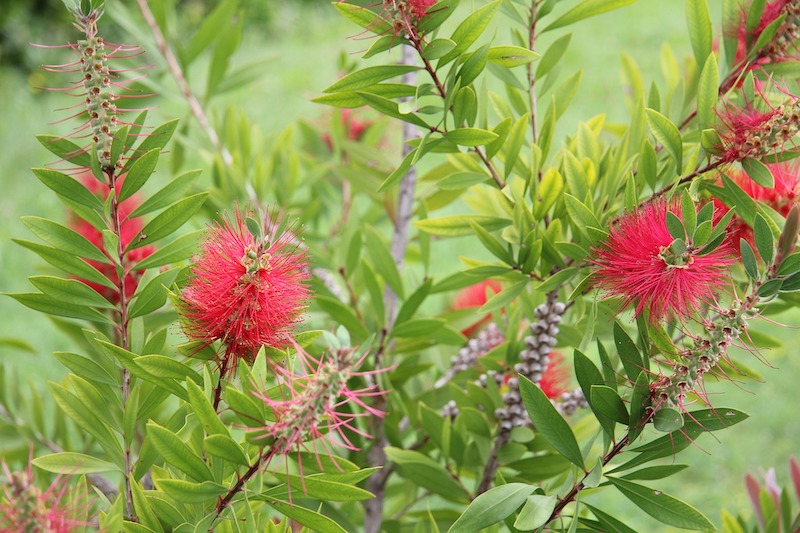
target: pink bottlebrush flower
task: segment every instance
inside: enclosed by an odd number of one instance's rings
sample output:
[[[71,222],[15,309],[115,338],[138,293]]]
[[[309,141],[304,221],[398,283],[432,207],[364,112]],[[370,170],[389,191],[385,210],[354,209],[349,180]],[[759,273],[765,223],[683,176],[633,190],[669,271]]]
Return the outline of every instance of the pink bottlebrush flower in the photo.
[[[718,112],[721,127],[719,132],[722,144],[718,149],[720,160],[725,163],[737,162],[749,157],[760,158],[774,154],[784,149],[787,143],[793,146],[793,138],[800,129],[800,98],[790,95],[784,103],[774,107],[768,101],[767,97],[761,93],[766,110],[760,110],[748,101],[742,108],[726,100],[723,110]]]
[[[143,227],[142,219],[138,217],[130,218],[129,216],[141,203],[138,196],[134,195],[119,204],[120,227],[120,243],[123,250],[138,237]],[[122,254],[122,262],[125,274],[124,279],[126,297],[129,298],[135,293],[144,270],[132,270],[134,265],[154,253],[154,246],[143,246]],[[83,236],[103,252],[107,257],[118,259],[117,250],[106,251],[101,231],[76,215],[71,215],[69,221],[69,227]],[[111,189],[108,185],[97,180],[90,171],[82,171],[77,178],[104,203],[107,199]],[[116,269],[112,263],[102,262],[86,259],[85,261],[94,267],[116,285],[119,286],[119,279]],[[118,303],[120,299],[120,291],[86,280],[80,280],[85,284],[89,286],[113,303]],[[118,178],[116,188],[118,193],[125,176]]]
[[[567,387],[569,382],[569,375],[570,371],[563,356],[560,352],[552,352],[549,356],[549,363],[542,375],[541,379],[538,385],[548,398],[553,399],[559,398],[563,394],[569,391]]]
[[[785,61],[791,59],[787,54],[797,34],[797,28],[800,16],[800,10],[795,3],[789,0],[773,0],[765,4],[760,20],[757,25],[751,32],[747,32],[747,23],[748,13],[752,2],[745,2],[734,27],[725,29],[725,34],[737,40],[737,47],[734,59],[734,64],[739,64],[746,58],[748,51],[748,41],[753,45],[758,39],[764,30],[782,15],[786,14],[787,18],[778,30],[772,40],[759,50],[754,62],[754,66],[767,63]]]
[[[487,291],[492,294],[498,294],[502,289],[502,285],[496,280],[488,279],[472,285],[460,291],[454,299],[452,307],[456,310],[475,308],[483,306],[487,301]],[[474,323],[468,326],[462,330],[462,334],[469,337],[477,330],[491,320],[491,315],[487,314]]]
[[[595,270],[594,277],[596,286],[608,295],[622,298],[624,308],[634,305],[637,316],[646,311],[652,322],[675,318],[682,320],[689,318],[703,303],[713,302],[716,293],[728,282],[727,270],[733,259],[728,248],[719,248],[708,254],[700,255],[690,242],[680,242],[670,235],[666,222],[668,209],[680,217],[680,208],[658,199],[623,215],[611,229],[608,238],[593,250]]]
[[[352,110],[346,108],[340,110],[341,116],[341,121],[345,131],[346,137],[349,140],[356,141],[360,140],[367,128],[371,126],[371,122],[358,119],[354,114]],[[331,137],[329,132],[323,132],[321,136],[322,139],[329,151],[333,151],[333,146]]]
[[[12,472],[4,461],[0,461],[0,465],[6,479],[0,494],[0,533],[15,533],[31,531],[54,533],[70,533],[76,531],[83,531],[85,527],[90,525],[92,503],[86,491],[68,487],[68,477],[58,475],[46,490],[42,490],[36,485],[31,462],[23,472]]]
[[[367,404],[365,399],[378,397],[388,393],[374,384],[358,389],[351,388],[347,383],[353,378],[362,379],[382,372],[386,369],[363,371],[357,370],[367,357],[367,352],[360,354],[352,348],[331,349],[316,359],[294,342],[296,353],[292,369],[277,363],[271,363],[282,396],[277,398],[265,391],[254,390],[253,394],[268,406],[274,417],[274,422],[267,422],[263,427],[251,428],[258,438],[272,439],[269,457],[285,456],[308,447],[316,454],[323,452],[330,455],[333,447],[357,450],[348,433],[370,438],[369,434],[356,426],[357,419],[369,416],[383,417],[385,413]]]
[[[798,176],[800,169],[797,164],[787,163],[767,164],[774,178],[774,188],[765,188],[753,181],[742,169],[725,174],[749,196],[755,200],[763,203],[782,215],[786,217],[793,206],[797,204],[800,193],[800,180]],[[745,239],[755,249],[753,230],[738,216],[734,214],[728,233],[728,241],[733,244],[737,250],[741,238]],[[714,205],[720,216],[728,212],[729,208],[719,199],[713,198]]]
[[[436,4],[437,0],[407,0],[408,7],[411,11],[414,17],[418,20],[424,17],[428,12],[431,7]]]
[[[282,347],[290,343],[292,330],[304,309],[310,291],[305,282],[308,277],[306,253],[300,250],[292,233],[282,230],[278,221],[265,220],[261,224],[261,236],[255,236],[246,228],[245,219],[248,215],[237,210],[233,220],[227,218],[209,228],[198,255],[194,260],[188,285],[182,292],[182,304],[180,310],[183,328],[189,339],[209,344],[220,339],[227,347],[225,364],[229,357],[242,358],[251,362],[262,345]]]

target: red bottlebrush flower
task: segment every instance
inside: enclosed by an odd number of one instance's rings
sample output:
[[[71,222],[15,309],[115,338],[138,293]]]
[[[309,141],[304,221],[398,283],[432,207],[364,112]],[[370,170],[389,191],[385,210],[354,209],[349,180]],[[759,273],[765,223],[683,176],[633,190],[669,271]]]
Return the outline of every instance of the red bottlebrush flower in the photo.
[[[462,290],[457,294],[453,303],[453,309],[459,310],[461,309],[478,308],[484,305],[487,301],[487,290],[496,295],[502,290],[502,286],[497,280],[487,279],[466,288]],[[491,320],[491,315],[487,314],[476,322],[462,330],[462,334],[468,337],[481,327]]]
[[[549,363],[543,373],[540,381],[538,384],[541,389],[549,399],[554,399],[558,398],[563,394],[569,391],[567,387],[569,380],[569,369],[561,352],[552,352],[549,356]]]
[[[723,110],[718,112],[721,127],[720,136],[723,143],[718,149],[720,160],[725,163],[738,162],[747,157],[761,158],[783,150],[786,143],[793,144],[793,138],[800,129],[800,98],[787,94],[788,100],[774,108],[760,86],[756,88],[765,104],[766,110],[759,110],[750,102],[746,102],[742,108],[729,101],[725,102]]]
[[[347,434],[356,434],[366,438],[372,437],[354,425],[357,419],[368,416],[384,417],[385,413],[368,405],[364,399],[381,396],[387,393],[374,384],[360,389],[352,389],[347,385],[351,378],[361,378],[379,373],[385,370],[357,371],[367,356],[367,352],[360,354],[352,348],[331,349],[316,359],[310,355],[297,344],[293,343],[297,353],[292,370],[273,362],[274,373],[284,397],[275,398],[267,392],[255,390],[253,394],[269,408],[274,416],[274,422],[268,422],[262,427],[252,428],[259,438],[271,438],[270,457],[286,456],[309,445],[315,454],[323,452],[329,455],[332,447],[358,450]]]
[[[425,16],[431,7],[436,4],[437,0],[407,0],[407,4],[414,16],[418,20]]]
[[[92,503],[86,491],[68,486],[68,477],[58,476],[47,489],[41,490],[35,483],[31,462],[23,472],[12,472],[4,461],[0,461],[1,470],[7,479],[0,494],[0,533],[15,533],[31,531],[54,533],[70,533],[76,531],[83,531],[85,527],[91,525],[90,519]]]
[[[766,3],[758,23],[752,31],[748,32],[747,27],[748,12],[753,2],[745,2],[739,16],[736,20],[734,27],[726,29],[726,35],[737,40],[737,47],[734,59],[735,64],[742,63],[748,54],[748,40],[751,45],[757,42],[763,31],[785,13],[786,18],[776,32],[774,37],[759,50],[753,62],[753,66],[773,62],[779,62],[791,59],[789,49],[791,47],[797,48],[793,43],[796,39],[800,17],[800,7],[790,0],[774,0]]]
[[[618,223],[611,228],[608,238],[593,250],[596,286],[608,295],[622,297],[624,309],[633,305],[637,316],[646,310],[652,322],[675,318],[682,320],[688,318],[704,303],[713,301],[716,292],[724,286],[728,277],[727,270],[733,259],[728,248],[719,248],[703,256],[689,242],[684,243],[673,238],[668,230],[666,220],[668,210],[679,216],[680,210],[662,200],[656,200],[621,216]]]
[[[736,171],[725,174],[748,195],[755,200],[763,203],[782,215],[786,217],[793,206],[797,204],[800,193],[800,180],[798,176],[800,169],[796,164],[786,163],[767,164],[774,178],[774,187],[770,189],[760,186],[743,171]],[[743,238],[755,248],[753,230],[739,217],[734,214],[728,234],[728,239],[738,251],[739,238]],[[714,198],[714,204],[719,214],[723,215],[729,211],[728,207],[718,199]]]
[[[353,116],[354,114],[351,109],[343,109],[340,111],[342,124],[344,128],[347,140],[357,141],[360,140],[366,130],[372,123],[368,121],[363,121]],[[329,132],[323,132],[321,136],[322,139],[329,151],[333,151],[333,146],[331,136]]]
[[[308,277],[306,255],[299,248],[292,233],[282,230],[279,222],[266,220],[260,226],[261,236],[254,236],[247,228],[244,220],[247,215],[236,210],[234,219],[225,218],[222,224],[217,223],[210,227],[192,267],[190,281],[182,292],[180,310],[183,328],[189,339],[209,344],[220,339],[227,347],[225,365],[228,356],[252,360],[262,345],[282,347],[291,342],[290,335],[303,310],[310,291],[305,281]]]
[[[143,227],[142,219],[138,217],[130,218],[129,216],[140,204],[139,198],[135,195],[123,201],[119,206],[120,226],[120,242],[123,249],[138,237]],[[152,254],[155,249],[151,246],[145,246],[123,253],[122,262],[125,274],[124,279],[126,297],[130,297],[135,293],[144,270],[131,270],[134,265]],[[74,215],[69,219],[69,226],[88,240],[110,258],[118,258],[116,250],[109,251],[105,249],[102,233],[88,222]],[[78,179],[93,193],[99,197],[101,201],[105,202],[110,192],[110,187],[96,179],[90,171],[84,171],[78,175]],[[86,259],[85,261],[94,267],[117,286],[119,286],[119,278],[114,264]],[[120,299],[120,293],[118,289],[111,288],[86,280],[80,280],[85,284],[91,287],[111,302],[118,303]],[[117,181],[117,194],[124,180],[120,177]]]

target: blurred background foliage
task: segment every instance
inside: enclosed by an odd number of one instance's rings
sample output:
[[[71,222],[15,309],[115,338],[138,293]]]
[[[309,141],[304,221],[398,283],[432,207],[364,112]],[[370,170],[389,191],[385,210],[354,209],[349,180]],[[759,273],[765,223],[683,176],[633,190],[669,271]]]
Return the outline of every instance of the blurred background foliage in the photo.
[[[232,71],[242,66],[252,74],[242,86],[229,86],[204,102],[208,58],[203,58],[186,74],[217,130],[240,130],[255,150],[270,150],[279,142],[301,145],[323,159],[322,133],[337,127],[338,114],[311,102],[371,45],[325,1],[309,0],[287,2],[242,0],[238,8],[242,18],[242,43],[231,58]],[[56,219],[63,210],[54,195],[45,194],[29,169],[52,163],[52,157],[34,140],[34,134],[65,132],[64,127],[47,125],[67,116],[52,110],[65,106],[61,96],[37,88],[68,85],[38,68],[43,64],[62,62],[67,54],[28,44],[59,45],[75,38],[65,9],[59,0],[5,0],[0,11],[0,128],[0,213],[4,222],[0,227],[0,291],[25,291],[32,258],[9,240],[28,235],[18,219],[20,215],[45,213]],[[793,309],[774,318],[790,327],[758,325],[783,342],[785,347],[766,350],[749,365],[763,375],[764,383],[745,382],[740,388],[726,386],[723,399],[708,380],[710,400],[747,411],[753,416],[730,433],[704,437],[680,458],[692,467],[690,474],[665,481],[664,490],[692,503],[719,525],[721,508],[746,512],[749,507],[743,481],[744,474],[774,465],[783,466],[791,454],[800,455],[800,425],[795,410],[800,362],[795,352],[800,314]],[[626,112],[625,96],[633,82],[649,86],[652,79],[663,79],[667,66],[691,55],[682,2],[640,0],[630,7],[576,24],[571,42],[560,66],[562,80],[578,69],[583,69],[582,81],[572,106],[560,122],[561,134],[574,130],[578,122],[603,112],[610,123],[623,119]],[[139,17],[125,18],[111,8],[104,31],[109,40],[138,43],[146,50],[142,63],[153,64],[146,87],[159,90],[150,124],[176,117],[182,118],[178,136],[185,151],[168,158],[160,180],[163,184],[175,169],[203,168],[198,188],[215,187],[214,153],[187,109]],[[16,387],[44,391],[46,379],[59,379],[65,371],[50,354],[70,346],[71,340],[42,315],[5,298],[0,299],[0,367],[21,378],[9,381]],[[170,38],[173,43],[190,34],[218,2],[168,0],[163,7],[175,6],[180,17]],[[376,130],[383,140],[386,169],[398,161],[398,124],[379,123]],[[628,501],[609,493],[603,506],[620,509],[616,516],[630,516],[632,526],[642,516]],[[205,218],[226,207],[223,194],[207,206]],[[639,65],[641,81],[624,75],[623,63]],[[0,430],[0,457],[12,446]],[[502,16],[498,17],[496,31],[507,38]],[[778,468],[778,482],[784,486],[788,480],[784,469]],[[708,1],[717,21],[721,2]],[[454,259],[461,253],[458,239],[452,241]],[[357,111],[362,120],[376,120],[368,111]],[[546,35],[540,44],[543,50],[552,38]],[[206,220],[198,220],[193,225],[202,227]],[[29,345],[16,342],[23,336]],[[640,526],[649,530],[652,521]]]

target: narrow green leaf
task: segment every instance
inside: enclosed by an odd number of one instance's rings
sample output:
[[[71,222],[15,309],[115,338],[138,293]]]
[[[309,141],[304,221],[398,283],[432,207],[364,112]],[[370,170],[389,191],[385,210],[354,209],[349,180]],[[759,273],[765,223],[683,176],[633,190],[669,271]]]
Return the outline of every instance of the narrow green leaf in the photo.
[[[178,119],[173,119],[157,127],[151,132],[146,135],[144,139],[135,150],[135,154],[145,154],[154,149],[163,149],[171,138],[178,124]],[[138,159],[138,157],[130,157],[126,163],[123,172],[128,172],[130,168]]]
[[[489,232],[498,230],[511,225],[512,221],[506,218],[497,217],[482,215],[452,215],[440,217],[414,221],[414,225],[424,232],[434,235],[445,236],[457,236],[468,235],[472,233],[472,223],[478,224]]]
[[[542,78],[548,73],[559,63],[570,42],[572,33],[561,36],[557,39],[547,48],[537,66],[535,77],[538,80]]]
[[[129,318],[133,318],[146,315],[160,308],[166,303],[167,297],[167,291],[164,287],[169,287],[174,281],[179,271],[176,267],[159,274],[144,286],[137,291],[135,299],[129,310]]]
[[[474,499],[450,528],[447,533],[473,533],[502,521],[522,505],[535,489],[535,487],[527,484],[519,483],[509,483],[488,490]]]
[[[742,238],[740,241],[740,249],[742,261],[745,270],[749,277],[755,280],[759,279],[759,275],[756,256],[752,248],[746,240]]]
[[[79,167],[88,168],[91,164],[91,157],[86,150],[68,139],[61,137],[49,135],[37,135],[36,137],[43,147],[58,157]]]
[[[149,244],[169,235],[178,229],[196,213],[205,201],[208,193],[200,193],[188,197],[177,202],[165,210],[148,223],[141,232],[141,238],[137,240],[133,240],[126,250],[131,250]]]
[[[671,212],[672,211],[667,211],[666,218],[666,223],[668,231],[673,239],[685,240],[687,231],[684,228],[683,224],[678,216]]]
[[[341,2],[333,2],[333,6],[348,19],[369,31],[379,35],[384,35],[392,31],[391,27],[387,21],[380,17],[377,17],[376,13],[364,7]]]
[[[714,110],[719,97],[719,75],[716,54],[709,54],[704,66],[698,83],[697,96],[697,115],[700,128],[703,129],[714,127],[716,116]],[[700,2],[704,3],[704,0],[686,0],[690,2]]]
[[[134,268],[137,270],[149,269],[173,264],[189,258],[197,251],[198,243],[205,232],[204,230],[199,230],[182,235],[166,245],[160,248],[154,253],[136,264]]]
[[[229,433],[227,427],[223,424],[203,390],[191,379],[186,379],[186,386],[193,412],[202,426],[206,435],[219,435],[228,436]]]
[[[754,231],[754,238],[757,249],[762,259],[767,266],[771,265],[774,254],[774,237],[769,224],[761,213],[757,213],[755,218]]]
[[[502,46],[494,46],[489,49],[488,60],[506,68],[511,68],[531,63],[540,55],[526,48],[515,46],[504,45]]]
[[[266,491],[259,496],[270,499],[277,497],[283,498],[287,496],[288,489],[291,488],[291,498],[301,498],[305,497],[319,499],[325,501],[363,501],[375,497],[372,493],[348,483],[340,481],[329,475],[323,474],[314,474],[301,477],[296,475],[290,475],[282,476],[288,483],[279,485]]]
[[[193,382],[198,383],[202,382],[202,378],[199,373],[186,364],[173,358],[157,354],[149,354],[135,357],[135,362],[138,367],[153,376],[161,378],[174,379],[182,382],[188,378]]]
[[[68,352],[54,352],[54,356],[65,366],[77,375],[94,382],[107,384],[115,387],[119,387],[119,382],[104,368],[94,361],[86,357],[76,354]]]
[[[437,69],[442,67],[466,51],[480,36],[491,21],[501,4],[500,0],[496,0],[474,11],[462,21],[454,31],[450,39],[457,44],[452,50],[440,59],[437,65]]]
[[[614,10],[633,3],[637,0],[584,0],[569,11],[561,16],[541,31],[544,32],[570,25],[587,18]]]
[[[584,505],[590,509],[601,525],[604,528],[603,531],[609,533],[638,533],[619,520],[588,504],[584,503]]]
[[[591,398],[592,404],[597,410],[605,416],[613,420],[622,424],[629,424],[630,416],[621,398],[613,388],[603,385],[591,385]]]
[[[647,121],[654,136],[676,163],[676,167],[680,173],[682,167],[682,142],[681,135],[678,129],[667,117],[656,111],[648,108],[646,112]]]
[[[64,387],[52,382],[48,382],[49,387],[56,402],[63,412],[67,414],[76,424],[90,435],[92,435],[108,454],[112,458],[117,458],[121,461],[123,454],[122,448],[117,437],[108,425],[104,422],[75,395]]]
[[[72,475],[76,475],[117,471],[121,471],[117,465],[85,454],[73,452],[59,452],[34,458],[32,462],[37,467],[47,471],[59,474]]]
[[[542,390],[525,376],[519,375],[519,385],[522,398],[531,419],[539,434],[561,455],[580,468],[584,470],[584,461],[576,439],[569,425],[558,412]]]
[[[155,148],[137,158],[130,166],[120,189],[118,196],[120,202],[130,197],[144,185],[154,171],[159,158],[160,152],[160,148]]]
[[[742,166],[750,178],[760,186],[770,189],[774,188],[775,184],[774,177],[769,168],[764,163],[757,159],[751,157],[747,157],[741,161]]]
[[[114,308],[113,304],[107,300],[96,291],[80,281],[72,279],[67,279],[51,276],[32,276],[28,278],[30,282],[45,294],[57,300],[74,305],[104,308]]]
[[[685,228],[685,234],[683,238],[691,238],[695,233],[697,225],[697,211],[693,200],[689,192],[685,189],[682,194],[681,199],[681,219],[682,223]]]
[[[668,525],[683,529],[708,531],[715,529],[714,525],[700,512],[680,500],[656,490],[619,478],[608,478],[611,483],[624,495],[647,514]]]
[[[396,264],[392,257],[388,246],[376,229],[371,226],[366,226],[364,234],[366,247],[375,267],[384,280],[401,299],[404,299],[404,290],[402,280]]]
[[[183,197],[184,193],[192,186],[202,172],[202,170],[190,170],[178,176],[168,184],[148,198],[128,216],[134,218],[163,208]]]
[[[448,140],[462,146],[478,146],[487,144],[497,139],[498,135],[496,133],[481,129],[475,128],[459,128],[445,133],[444,137]]]
[[[634,342],[618,322],[614,322],[614,335],[615,345],[626,372],[626,377],[633,382],[643,369],[645,369],[642,357]]]
[[[13,239],[14,242],[34,252],[47,262],[52,265],[74,275],[78,278],[92,282],[111,288],[115,288],[115,285],[109,279],[83,260],[78,258],[71,254],[61,250],[25,240]]]
[[[421,118],[417,114],[411,113],[405,113],[401,112],[398,103],[382,96],[363,91],[357,91],[356,93],[365,103],[377,111],[383,114],[418,126],[427,130],[431,127]]]
[[[546,524],[550,517],[555,507],[557,500],[555,495],[541,495],[535,494],[527,497],[525,504],[519,513],[513,525],[517,529],[527,531],[532,531]]]
[[[406,65],[382,65],[363,68],[345,76],[322,91],[328,93],[348,91],[355,91],[366,88],[388,79],[400,76],[413,71],[420,70],[421,67]]]
[[[299,505],[277,500],[271,500],[266,503],[285,516],[314,531],[321,533],[346,533],[348,532],[332,519],[324,515],[306,508]]]
[[[45,168],[35,168],[32,171],[41,182],[56,193],[74,202],[99,212],[103,210],[103,205],[101,201],[79,181],[72,177],[57,171]]]
[[[625,475],[621,478],[628,480],[655,480],[667,477],[686,469],[690,465],[680,464],[673,464],[671,465],[662,465],[643,468]]]
[[[462,502],[467,500],[468,496],[460,485],[456,483],[446,469],[438,462],[417,451],[406,450],[390,447],[386,449],[387,457],[397,464],[403,476],[416,484],[450,500]]]
[[[629,443],[633,443],[643,430],[645,425],[646,405],[649,401],[650,397],[649,380],[648,375],[646,371],[641,371],[635,381],[630,401],[630,417],[628,427]]]
[[[147,425],[147,438],[168,464],[177,468],[199,482],[208,481],[214,478],[209,468],[203,460],[173,432],[151,421]]]
[[[187,504],[191,504],[195,503],[200,504],[215,500],[227,492],[227,488],[219,484],[209,481],[205,481],[201,483],[196,483],[184,480],[175,479],[158,478],[154,480],[156,487],[177,501]]]
[[[226,434],[215,434],[207,436],[204,440],[204,450],[211,455],[223,459],[228,462],[242,466],[250,466],[249,461],[242,447],[230,437]]]
[[[712,26],[709,11],[706,0],[686,0],[686,16],[688,24],[689,34],[696,62],[698,68],[706,63],[711,53],[713,37]]]
[[[109,263],[109,258],[93,244],[82,235],[73,230],[62,225],[44,218],[29,216],[25,216],[20,219],[30,230],[40,238],[60,250],[82,257],[100,262]]]
[[[4,293],[8,296],[16,300],[20,303],[32,309],[51,315],[79,319],[108,324],[114,324],[110,318],[93,308],[81,305],[71,304],[63,301],[57,300],[49,295],[38,293]]]
[[[528,280],[523,280],[507,287],[492,296],[478,309],[477,313],[482,315],[493,312],[509,304],[516,299],[519,295],[523,293],[528,284]]]

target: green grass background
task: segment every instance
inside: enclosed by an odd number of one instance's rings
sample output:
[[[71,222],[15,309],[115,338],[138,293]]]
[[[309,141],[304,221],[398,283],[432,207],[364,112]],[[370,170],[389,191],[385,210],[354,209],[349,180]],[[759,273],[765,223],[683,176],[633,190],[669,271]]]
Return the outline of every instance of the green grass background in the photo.
[[[718,525],[721,506],[735,512],[748,509],[743,482],[744,474],[775,465],[780,484],[787,484],[787,461],[792,454],[800,456],[800,423],[797,416],[800,364],[798,352],[800,313],[796,310],[776,317],[789,327],[781,327],[762,320],[753,325],[784,341],[784,347],[762,352],[766,365],[747,353],[738,357],[763,374],[764,383],[707,383],[714,406],[731,407],[750,413],[753,417],[731,430],[701,437],[696,445],[675,459],[692,467],[656,487],[696,506]],[[252,120],[268,132],[278,132],[295,119],[323,120],[328,110],[308,101],[337,78],[337,57],[341,52],[353,59],[372,42],[353,38],[360,30],[337,15],[328,4],[282,5],[273,9],[274,22],[268,27],[249,27],[245,43],[235,60],[243,63],[254,57],[272,56],[257,84],[229,94],[226,101],[245,106]],[[640,65],[646,88],[654,79],[661,83],[659,61],[662,45],[667,42],[680,61],[691,55],[683,5],[683,1],[642,0],[619,11],[572,25],[573,38],[562,68],[562,78],[577,69],[583,69],[583,81],[572,107],[558,125],[563,132],[573,132],[579,121],[604,112],[610,121],[625,121],[620,69],[620,52],[628,52]],[[32,89],[41,79],[37,72],[0,71],[0,212],[3,222],[0,226],[0,289],[4,292],[30,291],[26,276],[37,273],[41,261],[9,241],[14,237],[34,240],[17,218],[22,215],[48,216],[59,220],[64,214],[61,204],[32,174],[29,168],[46,165],[54,159],[33,139],[36,133],[64,132],[63,126],[47,126],[59,117],[52,110],[67,105],[61,95]],[[32,354],[0,344],[0,363],[17,370],[23,380],[43,389],[45,379],[56,379],[64,373],[59,363],[50,355],[52,351],[69,349],[70,343],[45,317],[6,298],[0,298],[0,338],[23,338],[35,348]],[[614,516],[626,517],[637,531],[666,531],[614,491],[589,496],[590,503],[601,504]],[[166,118],[182,113],[182,102],[167,99],[156,113]],[[496,42],[507,42],[508,24],[501,14],[496,25]],[[720,1],[710,1],[713,21],[719,30]],[[539,41],[545,47],[558,32]],[[226,102],[215,103],[220,110]]]

